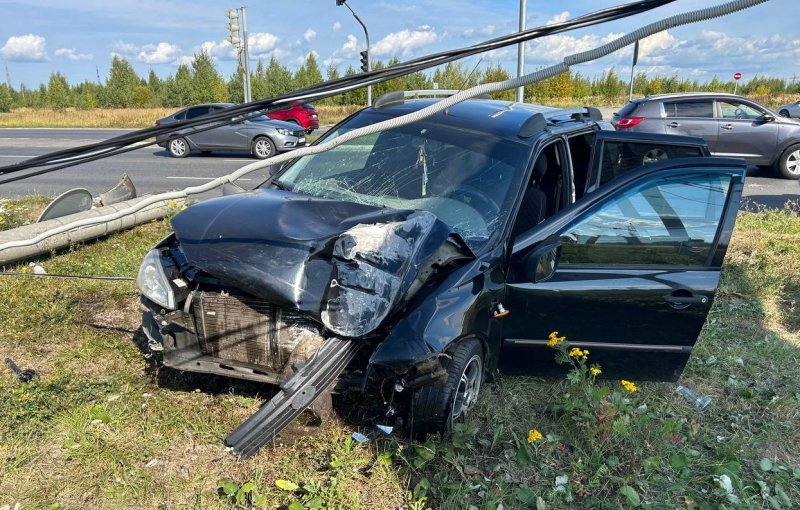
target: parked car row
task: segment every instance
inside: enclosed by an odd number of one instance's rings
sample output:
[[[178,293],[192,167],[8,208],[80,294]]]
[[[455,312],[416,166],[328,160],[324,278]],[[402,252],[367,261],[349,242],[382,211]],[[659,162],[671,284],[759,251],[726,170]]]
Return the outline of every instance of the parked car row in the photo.
[[[742,158],[750,165],[772,167],[779,176],[788,179],[800,179],[800,123],[788,117],[797,116],[798,104],[784,106],[779,109],[780,115],[754,101],[732,94],[710,93],[680,93],[655,95],[632,100],[615,114],[612,121],[616,128],[625,131],[695,136],[704,139],[713,155],[718,156]]]
[[[178,158],[186,157],[193,151],[204,153],[219,151],[244,151],[259,159],[264,159],[279,153],[293,150],[306,145],[306,135],[319,127],[318,113],[310,104],[302,103],[293,105],[261,115],[245,117],[238,115],[233,123],[212,129],[203,130],[203,126],[184,129],[160,135],[156,139],[158,145],[167,149],[171,156]],[[233,103],[213,103],[196,105],[182,109],[172,115],[155,121],[156,126],[170,125],[184,120],[195,119],[233,107]]]

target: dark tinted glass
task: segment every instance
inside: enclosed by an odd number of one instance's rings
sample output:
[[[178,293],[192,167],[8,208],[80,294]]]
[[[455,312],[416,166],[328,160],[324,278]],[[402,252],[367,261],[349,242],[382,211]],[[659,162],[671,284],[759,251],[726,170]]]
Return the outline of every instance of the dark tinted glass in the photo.
[[[636,101],[630,101],[616,113],[621,117],[626,117],[632,114],[635,109],[639,106],[640,102]]]
[[[605,203],[599,209],[589,213],[564,230],[561,235],[562,249],[560,263],[567,264],[639,265],[645,264],[668,265],[704,265],[714,242],[730,186],[730,176],[721,175],[700,174],[693,176],[663,179],[645,184]]]
[[[186,114],[186,119],[192,119],[209,113],[209,107],[206,106],[202,107],[194,107],[189,109]]]
[[[603,148],[600,175],[600,185],[604,184],[614,178],[644,165],[674,159],[692,157],[699,157],[703,155],[699,147],[671,145],[644,142],[608,141],[603,144]]]
[[[711,100],[705,101],[679,102],[665,102],[664,107],[667,117],[690,117],[713,118],[713,104]]]
[[[175,115],[173,118],[177,120],[184,120],[186,117],[186,113],[188,113],[184,110]]]

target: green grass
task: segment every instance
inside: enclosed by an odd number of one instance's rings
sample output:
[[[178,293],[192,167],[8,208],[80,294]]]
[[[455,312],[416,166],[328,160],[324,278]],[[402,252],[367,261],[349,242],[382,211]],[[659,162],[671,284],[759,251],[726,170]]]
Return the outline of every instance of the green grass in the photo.
[[[740,215],[717,300],[681,383],[714,398],[709,408],[700,412],[674,393],[675,383],[641,383],[639,392],[628,396],[630,412],[588,423],[563,410],[576,399],[565,382],[506,376],[486,387],[474,414],[447,441],[433,440],[409,447],[397,436],[361,445],[348,440],[353,428],[337,421],[291,444],[266,447],[250,461],[237,462],[224,450],[222,438],[259,407],[268,388],[229,380],[171,372],[158,378],[139,348],[137,293],[133,283],[0,277],[0,353],[41,374],[31,384],[18,384],[6,369],[0,369],[0,507],[21,503],[23,508],[315,508],[499,508],[597,509],[602,508],[800,508],[800,223],[796,211]],[[163,220],[37,261],[49,272],[134,275],[143,254],[170,229]],[[738,502],[733,502],[716,480],[727,475]],[[545,437],[531,446],[525,440],[529,429],[539,429]],[[613,381],[599,386],[618,387]]]

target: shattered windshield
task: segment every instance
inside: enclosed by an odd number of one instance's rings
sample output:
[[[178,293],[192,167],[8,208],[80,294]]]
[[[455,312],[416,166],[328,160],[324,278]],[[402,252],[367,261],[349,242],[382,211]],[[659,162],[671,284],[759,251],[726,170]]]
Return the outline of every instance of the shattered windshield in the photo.
[[[517,189],[528,152],[525,145],[479,133],[428,122],[420,122],[352,140],[324,153],[301,157],[279,177],[277,185],[292,191],[327,198],[397,209],[428,210],[463,237],[474,251],[482,247],[493,233],[502,226],[513,203],[513,190]],[[364,112],[325,138],[329,139],[352,129],[380,121],[386,117]]]

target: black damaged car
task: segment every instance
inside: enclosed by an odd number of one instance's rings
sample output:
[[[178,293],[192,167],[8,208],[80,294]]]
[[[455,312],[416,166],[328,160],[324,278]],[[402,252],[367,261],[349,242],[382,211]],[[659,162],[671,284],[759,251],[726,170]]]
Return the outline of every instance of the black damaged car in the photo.
[[[325,153],[298,158],[274,174],[256,190],[208,200],[189,207],[171,220],[174,232],[147,255],[137,276],[144,310],[143,328],[153,349],[163,351],[163,364],[182,370],[217,374],[281,385],[278,394],[225,440],[237,454],[248,457],[323,395],[345,390],[381,396],[388,416],[401,417],[414,436],[445,431],[475,403],[483,383],[498,373],[545,374],[556,366],[546,345],[549,333],[556,329],[576,346],[589,349],[608,377],[668,380],[679,378],[711,306],[742,193],[746,165],[740,160],[711,158],[702,139],[615,131],[594,109],[563,110],[483,99],[466,101],[423,121],[349,141]],[[404,100],[402,93],[385,97],[336,126],[323,139],[429,106],[431,99]]]

